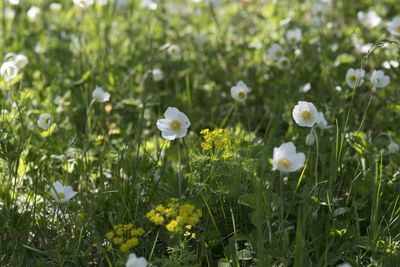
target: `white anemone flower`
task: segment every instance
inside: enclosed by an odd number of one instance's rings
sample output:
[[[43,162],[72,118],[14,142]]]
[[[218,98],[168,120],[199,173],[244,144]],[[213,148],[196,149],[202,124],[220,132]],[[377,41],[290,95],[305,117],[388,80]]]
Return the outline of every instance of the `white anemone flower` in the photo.
[[[324,116],[323,112],[318,112],[317,119],[316,123],[319,128],[322,129],[327,129],[331,127],[329,126],[328,125],[328,124]]]
[[[12,5],[19,5],[20,4],[20,0],[8,0],[8,2]]]
[[[188,129],[190,125],[190,122],[188,118],[184,113],[179,111],[176,107],[168,107],[164,114],[164,119],[157,120],[157,127],[161,132],[161,134],[164,139],[172,141],[173,140],[184,137],[187,133]]]
[[[25,68],[28,65],[29,61],[27,57],[25,55],[21,54],[18,54],[16,55],[14,60],[17,66],[21,69]]]
[[[40,115],[38,121],[37,120],[37,125],[41,128],[45,130],[48,130],[53,123],[54,121],[54,119],[51,114],[47,113],[45,113]]]
[[[15,62],[13,61],[8,61],[4,63],[3,63],[1,67],[0,68],[0,74],[4,79],[7,82],[11,80],[18,74],[19,70],[19,69]]]
[[[28,17],[31,22],[35,22],[39,16],[41,12],[40,8],[36,6],[32,6],[27,12],[27,15]]]
[[[96,87],[92,94],[93,99],[95,102],[99,102],[101,103],[109,101],[110,97],[110,93],[104,91],[101,87],[97,86]]]
[[[387,28],[390,33],[395,36],[400,36],[400,17],[396,17],[398,18],[393,18],[391,22],[390,21]]]
[[[368,12],[359,11],[357,14],[358,22],[359,20],[360,24],[367,28],[371,29],[379,25],[381,21],[381,19],[373,10],[369,10]]]
[[[279,59],[276,64],[277,64],[278,68],[285,70],[289,69],[291,64],[290,63],[289,59],[287,57],[283,57]]]
[[[51,11],[57,12],[61,10],[62,8],[62,4],[58,3],[51,3],[49,7]]]
[[[361,69],[355,69],[351,68],[347,71],[346,76],[346,81],[347,85],[351,88],[355,88],[361,86],[364,81],[365,71]]]
[[[142,0],[141,3],[142,7],[146,8],[153,11],[157,9],[158,5],[157,2],[156,2],[152,0]]]
[[[293,110],[292,115],[295,121],[299,126],[306,127],[311,127],[318,121],[319,117],[318,111],[313,103],[305,101],[299,101],[297,105],[295,106]]]
[[[248,87],[243,81],[239,81],[236,85],[231,87],[231,96],[236,100],[240,102],[244,102],[247,98],[249,93],[251,92],[251,88]]]
[[[318,3],[314,4],[311,11],[312,13],[312,15],[316,22],[320,22],[324,20],[326,14],[328,13],[329,5],[322,3]]]
[[[175,59],[175,60],[180,58],[181,50],[179,46],[174,44],[172,44],[168,46],[167,51],[170,56],[174,59]]]
[[[94,4],[94,0],[73,0],[74,5],[80,8],[83,8],[84,9],[89,7],[93,5]]]
[[[51,186],[50,192],[54,200],[59,203],[65,203],[67,202],[78,193],[74,191],[73,191],[71,186],[64,186],[61,182],[57,181]]]
[[[154,81],[157,82],[163,80],[164,76],[163,71],[159,69],[153,69],[152,72],[152,76]]]
[[[290,30],[289,29],[286,33],[286,38],[289,43],[293,45],[299,43],[302,38],[302,34],[301,29],[297,28],[296,29]]]
[[[315,142],[316,139],[314,134],[315,133],[311,132],[306,136],[306,145],[309,146],[313,146]]]
[[[272,44],[268,50],[268,53],[271,58],[275,61],[279,59],[284,56],[284,52],[282,47],[278,44]]]
[[[291,142],[281,144],[279,148],[274,147],[273,154],[273,169],[278,170],[284,173],[294,172],[300,169],[304,166],[305,158],[305,154],[300,152],[301,153],[296,153],[296,148],[292,142]]]
[[[383,88],[387,86],[390,82],[390,77],[386,75],[385,74],[383,71],[379,70],[374,70],[374,71],[371,77],[371,83],[372,83],[374,87],[379,88]]]
[[[135,253],[130,253],[129,256],[128,260],[126,264],[126,267],[147,267],[148,265],[148,264],[147,260],[143,257],[137,257]]]

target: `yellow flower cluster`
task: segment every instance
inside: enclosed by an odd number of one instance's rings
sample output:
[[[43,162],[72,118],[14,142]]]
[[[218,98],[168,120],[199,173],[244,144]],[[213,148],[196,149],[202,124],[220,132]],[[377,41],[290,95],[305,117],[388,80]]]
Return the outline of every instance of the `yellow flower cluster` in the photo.
[[[204,142],[201,143],[202,148],[205,150],[210,150],[214,147],[218,149],[225,149],[231,145],[231,141],[230,132],[226,129],[224,129],[218,128],[212,131],[208,129],[204,129],[199,133],[203,136]]]
[[[194,205],[190,204],[181,204],[174,200],[170,200],[166,205],[160,204],[146,214],[146,217],[153,223],[157,225],[164,225],[169,232],[176,233],[182,233],[184,228],[190,226],[190,230],[192,226],[197,224],[202,216],[202,212],[200,209],[196,209]]]
[[[139,245],[139,237],[145,233],[144,229],[140,227],[136,228],[133,224],[118,224],[114,226],[112,230],[107,233],[106,236],[110,243],[108,246],[108,250],[112,250],[113,245],[119,247],[121,252],[126,253],[131,249]]]

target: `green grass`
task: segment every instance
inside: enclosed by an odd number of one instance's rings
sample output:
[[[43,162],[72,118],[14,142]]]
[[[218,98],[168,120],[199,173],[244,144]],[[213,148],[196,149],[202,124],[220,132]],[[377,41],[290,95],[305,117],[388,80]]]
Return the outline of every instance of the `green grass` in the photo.
[[[315,1],[275,1],[253,0],[247,5],[237,1],[222,1],[220,6],[176,0],[159,1],[157,10],[152,11],[143,7],[140,1],[130,1],[122,8],[113,2],[105,6],[95,5],[85,9],[76,8],[71,1],[64,0],[60,11],[50,10],[50,1],[24,1],[15,7],[4,0],[1,5],[0,48],[2,57],[11,52],[25,54],[30,61],[10,83],[0,77],[1,100],[0,131],[0,266],[124,266],[130,253],[145,257],[152,266],[336,266],[345,262],[355,266],[400,266],[400,153],[387,150],[391,142],[400,144],[400,70],[398,66],[384,68],[381,63],[392,60],[399,62],[400,40],[388,32],[385,23],[400,15],[400,7],[396,0],[333,1],[321,26],[313,25],[311,10]],[[307,146],[305,140],[311,129],[298,126],[292,118],[292,110],[298,101],[311,101],[322,112],[331,127],[324,130],[312,128],[317,137],[314,146]],[[156,124],[168,107],[176,107],[190,118],[191,125],[186,137],[173,141],[163,140]],[[306,156],[304,168],[285,175],[272,169],[273,148],[290,141]],[[116,224],[130,224],[145,229],[136,247],[123,251],[106,236]],[[191,204],[203,214],[190,230],[173,233],[166,226],[185,204]],[[221,127],[229,132],[229,142],[209,150],[202,148],[203,136],[200,131],[207,128],[211,131]],[[78,194],[65,204],[56,203],[49,192],[55,180],[71,186]],[[178,203],[168,214],[174,214],[161,225],[154,225],[146,214],[161,204]],[[268,48],[274,43],[280,43],[292,65],[281,71],[268,54]],[[357,19],[357,12],[373,8],[383,21],[372,30],[361,26]],[[365,82],[355,90],[346,85],[345,76],[349,68],[363,68],[366,73]],[[252,89],[244,105],[235,101],[229,91],[241,79]],[[390,84],[381,90],[372,86],[369,78],[375,68],[390,76]],[[109,102],[91,104],[93,91],[97,85],[112,95]],[[302,29],[302,39],[294,49],[284,38],[288,29]],[[38,127],[37,120],[42,113],[50,113],[54,118],[54,124],[46,131]],[[32,4],[41,8],[41,15],[32,23],[26,14]],[[368,53],[359,53],[354,42],[375,44]],[[152,69],[162,69],[164,78],[156,82],[149,73]],[[179,57],[167,53],[171,44],[179,47]],[[13,18],[6,17],[9,7],[16,11]],[[312,89],[305,93],[300,90],[308,82]],[[185,231],[196,236],[185,236]]]

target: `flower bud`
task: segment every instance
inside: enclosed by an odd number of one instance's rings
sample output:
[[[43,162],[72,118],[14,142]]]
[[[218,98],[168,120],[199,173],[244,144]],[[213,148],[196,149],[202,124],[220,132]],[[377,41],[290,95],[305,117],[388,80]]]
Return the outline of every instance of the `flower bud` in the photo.
[[[306,143],[309,147],[310,146],[314,145],[315,141],[315,137],[313,133],[311,131],[306,137]]]
[[[399,152],[400,148],[398,144],[392,141],[391,142],[388,146],[387,148],[388,152],[392,154],[392,153],[396,153]]]

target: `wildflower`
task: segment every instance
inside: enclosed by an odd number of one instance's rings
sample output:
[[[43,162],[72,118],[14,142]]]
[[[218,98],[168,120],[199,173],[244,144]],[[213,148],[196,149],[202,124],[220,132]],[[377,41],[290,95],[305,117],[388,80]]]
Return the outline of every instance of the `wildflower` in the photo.
[[[312,127],[317,121],[319,117],[318,112],[314,104],[310,102],[303,101],[299,101],[297,105],[295,106],[293,110],[292,115],[295,121],[299,126],[306,127]]]
[[[329,126],[328,125],[328,124],[325,118],[323,113],[322,112],[318,112],[317,119],[316,123],[319,128],[322,129],[326,129],[331,127]]]
[[[135,247],[139,245],[139,237],[145,233],[144,229],[140,227],[137,228],[131,223],[127,224],[120,224],[114,225],[113,230],[108,232],[106,235],[107,239],[111,242],[111,250],[113,245],[118,247],[121,252],[125,253]]]
[[[153,69],[152,72],[152,76],[154,81],[157,82],[163,80],[164,76],[163,72],[161,71],[163,70],[157,69]]]
[[[296,153],[296,148],[292,142],[287,142],[289,143],[284,143],[278,148],[275,147],[273,151],[273,168],[282,172],[287,173],[296,171],[304,166],[305,158],[305,153]]]
[[[128,260],[126,264],[126,267],[147,267],[148,264],[146,259],[144,257],[140,257],[138,258],[135,253],[130,253],[129,256]]]
[[[282,69],[286,69],[290,68],[290,63],[289,59],[285,57],[281,57],[278,61],[277,64],[278,68]]]
[[[94,0],[73,0],[74,5],[80,8],[84,9],[89,7],[93,5],[94,4]]]
[[[289,43],[293,45],[299,42],[300,42],[301,38],[302,38],[302,34],[301,29],[297,28],[296,29],[290,30],[288,30],[286,34],[286,38]]]
[[[153,11],[157,9],[158,5],[156,4],[158,3],[152,0],[142,0],[141,3],[142,7],[146,8]]]
[[[36,6],[32,6],[27,12],[27,15],[29,19],[31,22],[35,22],[40,14],[41,12],[40,8]]]
[[[57,12],[61,10],[62,8],[62,4],[58,3],[51,3],[49,7],[51,11]]]
[[[4,63],[3,63],[1,67],[0,68],[0,74],[4,79],[7,82],[11,80],[18,74],[19,70],[19,69],[15,62],[13,61],[8,61]]]
[[[18,68],[22,69],[26,67],[29,62],[28,58],[24,55],[22,54],[18,54],[16,55],[14,60],[16,64],[18,67]]]
[[[271,58],[275,61],[276,61],[282,57],[284,56],[284,52],[282,47],[278,44],[272,44],[270,48],[268,49],[268,53]]]
[[[374,87],[379,88],[383,88],[387,86],[390,82],[390,77],[384,74],[384,72],[380,70],[374,70],[374,71],[371,77],[371,83],[372,83]]]
[[[231,96],[236,100],[240,102],[244,102],[247,98],[249,92],[250,93],[251,92],[251,88],[248,87],[243,81],[239,81],[235,86],[231,87]]]
[[[93,99],[95,102],[99,102],[101,103],[109,101],[110,97],[110,93],[104,91],[101,87],[97,86],[96,87],[92,94]]]
[[[307,146],[311,146],[314,145],[316,137],[315,139],[315,137],[314,133],[310,132],[306,137],[306,144]]]
[[[400,146],[392,140],[391,141],[387,148],[388,152],[391,154],[399,152],[400,148]]]
[[[389,23],[387,28],[390,33],[395,36],[400,36],[400,17],[396,18],[393,18],[391,22]]]
[[[358,21],[365,27],[368,28],[373,28],[377,26],[378,26],[381,21],[381,19],[373,10],[369,10],[368,12],[359,11],[357,14]]]
[[[20,4],[20,0],[8,0],[8,2],[12,5],[19,5]]]
[[[313,5],[311,12],[313,17],[313,20],[315,24],[320,25],[322,21],[324,21],[326,15],[328,11],[329,6],[328,5],[323,3],[317,2],[317,3]]]
[[[165,119],[159,119],[157,122],[157,127],[161,132],[162,137],[167,140],[175,140],[176,138],[180,138],[184,137],[187,133],[188,129],[190,125],[190,122],[188,118],[184,113],[179,111],[176,107],[168,107],[164,114]]]
[[[355,69],[351,68],[347,71],[346,76],[346,81],[347,85],[351,88],[355,88],[361,86],[364,81],[365,71],[361,69]]]
[[[49,129],[52,124],[54,120],[52,116],[48,113],[45,113],[40,115],[38,121],[37,120],[37,125],[41,128],[45,130]]]
[[[170,45],[169,45],[167,49],[168,54],[174,59],[178,59],[180,56],[181,51],[179,46],[174,44]]]
[[[52,185],[50,192],[54,200],[59,203],[65,203],[67,202],[78,193],[74,191],[73,191],[71,186],[64,186],[61,182],[57,181]]]

